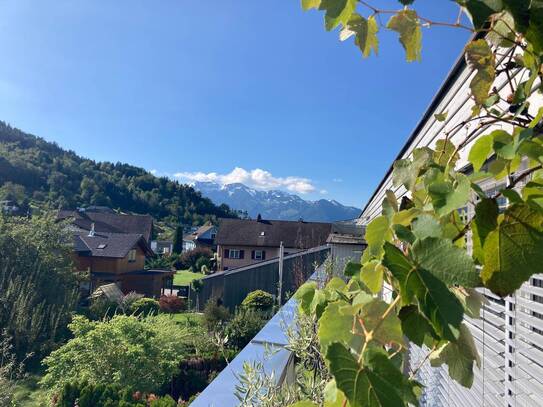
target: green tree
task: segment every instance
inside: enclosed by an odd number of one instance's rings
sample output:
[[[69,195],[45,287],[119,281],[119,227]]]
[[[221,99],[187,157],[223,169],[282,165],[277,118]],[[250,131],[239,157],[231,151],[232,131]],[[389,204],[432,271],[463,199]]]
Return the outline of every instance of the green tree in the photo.
[[[480,362],[470,331],[463,323],[465,313],[478,319],[482,296],[474,288],[484,287],[501,297],[509,296],[540,269],[543,258],[543,110],[541,103],[543,71],[543,2],[530,0],[455,0],[472,21],[472,25],[463,25],[461,18],[452,22],[440,22],[421,16],[411,7],[415,0],[400,0],[402,7],[397,10],[385,10],[361,0],[302,0],[303,9],[315,8],[324,11],[325,29],[331,30],[339,26],[341,40],[352,37],[365,58],[378,50],[378,34],[383,28],[397,32],[408,61],[420,61],[422,29],[438,26],[449,26],[477,33],[465,48],[466,63],[475,71],[470,83],[472,115],[448,130],[433,148],[416,148],[409,157],[395,162],[392,175],[394,187],[408,191],[400,197],[388,190],[382,204],[382,214],[366,226],[367,247],[359,263],[349,263],[344,272],[351,277],[348,283],[335,277],[321,290],[313,283],[303,285],[297,293],[301,312],[317,321],[320,351],[333,378],[326,386],[325,406],[398,406],[417,405],[421,385],[413,379],[418,369],[408,377],[403,372],[408,340],[429,350],[426,359],[434,366],[447,365],[452,379],[469,389],[473,382],[473,370]],[[474,172],[466,174],[456,169],[460,151],[481,133],[468,154]],[[504,185],[489,196],[476,184],[483,179],[496,181]],[[377,298],[385,283],[393,290],[390,303]],[[469,219],[461,218],[459,211],[473,204],[475,215]],[[456,132],[465,132],[465,139],[454,145],[449,136]],[[509,206],[500,213],[497,199],[508,198]],[[435,121],[447,121],[447,111],[435,115]],[[472,239],[473,250],[466,249],[466,235]],[[311,401],[303,401],[296,406],[317,406]],[[499,122],[503,130],[492,131],[491,126]],[[387,16],[389,22],[383,27],[379,22]],[[504,86],[495,85],[498,78]]]
[[[67,383],[74,381],[86,381],[92,384],[116,384],[148,392],[157,391],[177,372],[180,360],[184,357],[186,339],[191,334],[172,323],[170,319],[158,316],[146,318],[131,316],[118,315],[109,320],[99,321],[91,321],[81,316],[75,316],[69,327],[74,337],[43,360],[47,371],[41,383],[53,393],[57,392]]]
[[[51,217],[33,217],[32,219],[4,216],[0,215],[0,325],[13,340],[14,350],[20,360],[31,352],[37,358],[51,350],[66,333],[65,329],[70,319],[70,314],[74,309],[78,300],[77,280],[72,268],[70,253],[72,249],[72,237],[65,229],[65,225],[58,223]]]
[[[182,225],[178,225],[177,227],[176,225],[173,241],[173,249],[172,249],[174,254],[179,254],[182,252],[183,248],[183,233],[184,229]]]

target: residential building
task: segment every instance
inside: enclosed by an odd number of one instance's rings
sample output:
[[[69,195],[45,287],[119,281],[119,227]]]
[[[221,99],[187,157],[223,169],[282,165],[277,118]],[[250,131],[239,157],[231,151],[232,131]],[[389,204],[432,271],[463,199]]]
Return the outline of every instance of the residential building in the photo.
[[[353,221],[344,221],[332,224],[332,230],[326,242],[331,248],[330,256],[335,272],[339,273],[343,272],[345,265],[350,261],[359,262],[363,251],[367,246],[365,239],[365,227],[357,224]]]
[[[147,242],[151,241],[153,229],[153,218],[149,215],[120,214],[107,207],[90,207],[88,208],[79,208],[75,210],[59,210],[57,217],[58,220],[71,220],[70,224],[74,231],[90,231],[93,224],[95,232],[120,233],[141,234]]]
[[[325,245],[332,228],[332,224],[314,222],[265,220],[259,217],[255,220],[243,219],[220,219],[216,240],[220,261],[219,270],[227,270],[253,264],[262,261],[278,257],[281,243],[284,249],[284,255],[292,254],[302,250]]]
[[[171,288],[173,281],[173,273],[169,270],[145,270],[145,258],[155,255],[150,245],[153,228],[153,218],[148,215],[142,215],[120,214],[107,207],[94,206],[72,210],[60,210],[57,216],[58,221],[69,221],[69,227],[74,235],[74,261],[76,270],[89,272],[89,283],[82,289],[89,293],[104,284],[116,283],[124,293],[135,291],[144,295],[154,297],[160,296],[165,288]]]
[[[90,280],[87,288],[88,293],[94,292],[96,288],[106,284],[116,283],[124,293],[134,291],[152,297],[159,297],[163,292],[164,288],[171,288],[174,272],[167,270],[144,270],[145,257],[154,254],[142,234],[134,234],[99,232],[93,231],[92,226],[89,232],[82,231],[74,233],[74,250],[73,257],[76,270],[88,272]]]
[[[155,254],[164,255],[168,256],[172,254],[173,250],[173,241],[169,240],[152,240],[151,243],[151,248]]]
[[[191,250],[197,247],[206,247],[215,250],[216,246],[215,241],[217,233],[217,227],[211,224],[207,224],[200,227],[194,231],[185,235],[183,238],[183,251]]]
[[[536,274],[513,295],[503,299],[484,289],[479,290],[486,300],[479,319],[465,318],[465,322],[472,334],[481,359],[481,368],[475,368],[475,379],[471,389],[466,389],[450,379],[447,366],[432,368],[424,358],[428,350],[410,346],[410,361],[412,369],[424,362],[415,377],[425,386],[421,404],[429,406],[543,406],[543,274]],[[408,158],[413,149],[426,146],[433,147],[438,139],[447,133],[450,140],[458,146],[466,136],[465,124],[471,116],[473,104],[469,87],[475,72],[466,65],[462,54],[427,110],[401,150],[396,159]],[[386,190],[392,190],[398,198],[406,194],[406,189],[393,187],[391,165],[363,210],[359,220],[360,225],[365,225],[381,214],[381,206]],[[460,150],[460,158],[456,168],[470,172],[467,157],[475,139],[502,126],[498,125],[482,127]],[[505,69],[498,77],[494,85],[503,99],[507,98],[509,90],[504,87],[506,76]],[[535,115],[538,107],[543,105],[542,94],[534,94],[531,98],[531,114]],[[501,186],[491,179],[480,183],[481,188],[489,194]],[[469,205],[460,211],[462,215],[470,217],[474,206]],[[448,111],[446,121],[439,121],[434,115]],[[469,129],[476,129],[479,124],[471,121]],[[507,201],[503,198],[499,206],[506,207]]]

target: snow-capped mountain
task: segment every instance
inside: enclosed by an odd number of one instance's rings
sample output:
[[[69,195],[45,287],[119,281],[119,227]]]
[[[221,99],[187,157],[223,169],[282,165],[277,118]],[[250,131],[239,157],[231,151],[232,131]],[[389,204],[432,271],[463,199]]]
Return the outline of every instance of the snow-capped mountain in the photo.
[[[196,182],[193,187],[200,191],[204,196],[209,198],[217,205],[224,203],[237,210],[247,211],[250,218],[256,218],[259,213],[265,219],[290,220],[297,220],[301,218],[307,221],[334,221],[352,219],[358,217],[361,211],[357,208],[343,205],[335,200],[328,200],[322,199],[315,201],[304,200],[297,195],[277,190],[266,191],[256,190],[240,183],[221,185],[211,182]]]

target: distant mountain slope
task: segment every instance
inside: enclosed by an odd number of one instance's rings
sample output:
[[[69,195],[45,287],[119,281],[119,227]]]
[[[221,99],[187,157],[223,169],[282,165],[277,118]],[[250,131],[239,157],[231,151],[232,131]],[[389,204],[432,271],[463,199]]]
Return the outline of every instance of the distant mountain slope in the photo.
[[[334,200],[307,201],[296,195],[276,190],[268,191],[263,191],[252,189],[241,183],[230,184],[222,186],[212,182],[196,182],[193,187],[217,204],[224,203],[237,210],[247,211],[249,216],[254,218],[260,213],[263,218],[282,220],[297,220],[301,218],[307,221],[332,221],[352,219],[359,216],[361,211],[357,208],[343,205]]]
[[[11,200],[24,207],[30,204],[52,208],[71,208],[90,205],[101,205],[124,211],[151,215],[159,220],[197,224],[220,217],[234,217],[238,215],[225,205],[217,206],[191,187],[163,177],[159,178],[141,168],[121,163],[97,162],[79,156],[41,138],[23,132],[0,121],[0,200]]]

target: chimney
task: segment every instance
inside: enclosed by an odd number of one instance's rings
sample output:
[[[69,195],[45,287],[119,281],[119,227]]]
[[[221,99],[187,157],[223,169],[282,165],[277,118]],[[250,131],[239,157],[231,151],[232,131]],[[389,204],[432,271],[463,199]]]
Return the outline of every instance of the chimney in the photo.
[[[91,230],[89,232],[88,236],[90,237],[94,237],[95,233],[95,223],[93,223],[95,222],[91,223]]]
[[[262,220],[262,218],[260,212],[257,216],[257,222],[261,222]]]

